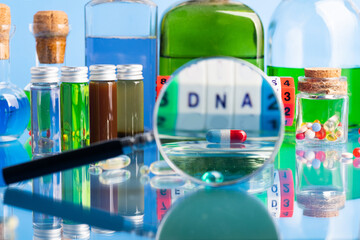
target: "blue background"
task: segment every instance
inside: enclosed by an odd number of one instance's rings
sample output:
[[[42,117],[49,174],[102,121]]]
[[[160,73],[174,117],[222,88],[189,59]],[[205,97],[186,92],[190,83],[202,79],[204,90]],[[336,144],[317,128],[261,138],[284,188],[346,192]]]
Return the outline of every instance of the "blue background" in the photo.
[[[23,89],[30,81],[30,68],[36,64],[35,59],[35,40],[29,30],[29,24],[32,23],[33,15],[40,10],[63,10],[68,14],[71,27],[71,31],[67,41],[66,65],[71,66],[79,66],[84,65],[84,53],[85,49],[84,28],[84,6],[89,0],[4,0],[0,2],[10,5],[12,17],[12,23],[16,25],[16,31],[11,43],[11,81]],[[243,0],[242,2],[254,9],[260,15],[266,32],[273,12],[281,0]],[[153,1],[158,5],[158,21],[160,22],[163,14],[169,7],[179,2],[176,0],[157,0]]]

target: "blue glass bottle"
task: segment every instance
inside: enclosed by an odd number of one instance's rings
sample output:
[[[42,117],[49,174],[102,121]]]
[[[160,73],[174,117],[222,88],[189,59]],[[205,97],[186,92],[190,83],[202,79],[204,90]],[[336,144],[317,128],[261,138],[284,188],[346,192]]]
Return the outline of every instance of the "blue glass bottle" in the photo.
[[[144,89],[144,124],[145,130],[152,129],[152,116],[155,103],[155,95],[156,97],[155,87],[157,64],[157,36],[156,30],[157,18],[157,6],[151,0],[92,0],[85,6],[86,28],[86,66],[97,64],[139,64],[143,65]]]

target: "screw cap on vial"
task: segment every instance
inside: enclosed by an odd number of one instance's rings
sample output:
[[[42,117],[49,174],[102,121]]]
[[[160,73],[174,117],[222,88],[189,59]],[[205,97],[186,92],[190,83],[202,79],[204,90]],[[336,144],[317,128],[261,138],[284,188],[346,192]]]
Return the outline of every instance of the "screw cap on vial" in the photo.
[[[56,67],[32,67],[31,70],[32,79],[31,77],[31,83],[55,83],[59,82],[59,78],[58,73],[59,69]]]
[[[69,67],[65,66],[61,68],[61,80],[62,82],[73,83],[79,83],[88,82],[88,68],[86,67]]]
[[[117,65],[117,79],[120,80],[137,80],[144,79],[142,74],[143,66],[140,64],[130,64],[128,65]]]
[[[105,64],[101,65],[91,65],[89,69],[90,69],[90,80],[101,81],[113,81],[117,80],[116,77],[116,72],[115,74],[116,66],[114,65],[108,64]]]

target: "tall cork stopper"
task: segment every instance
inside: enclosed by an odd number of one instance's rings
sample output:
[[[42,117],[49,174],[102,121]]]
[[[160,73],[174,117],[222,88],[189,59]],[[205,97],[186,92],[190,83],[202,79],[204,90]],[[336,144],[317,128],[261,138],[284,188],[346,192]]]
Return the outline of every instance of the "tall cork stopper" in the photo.
[[[305,68],[305,78],[299,78],[298,86],[298,90],[302,92],[317,94],[340,95],[347,95],[347,82],[345,77],[341,77],[341,68]]]
[[[45,64],[56,64],[63,63],[65,54],[66,44],[66,39],[69,32],[69,28],[68,17],[66,13],[62,11],[39,11],[34,15],[33,26],[33,32],[36,39],[36,49],[38,57],[40,63]]]
[[[4,60],[9,59],[9,42],[10,36],[11,22],[11,18],[10,7],[4,4],[0,4],[0,60]]]

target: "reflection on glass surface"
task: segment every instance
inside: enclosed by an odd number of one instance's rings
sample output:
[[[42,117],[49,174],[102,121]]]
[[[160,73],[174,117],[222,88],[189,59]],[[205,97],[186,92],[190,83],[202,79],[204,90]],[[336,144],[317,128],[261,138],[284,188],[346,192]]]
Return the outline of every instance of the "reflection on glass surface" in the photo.
[[[304,210],[303,213],[305,216],[316,217],[334,217],[339,215],[339,210],[344,208],[346,199],[346,191],[345,182],[346,176],[344,176],[343,165],[341,158],[342,152],[343,154],[346,145],[339,145],[331,147],[318,147],[314,148],[300,147],[296,147],[297,175],[297,204]]]
[[[160,93],[158,104],[159,108],[156,114],[156,124],[159,137],[158,145],[161,145],[160,152],[171,166],[191,177],[197,182],[218,183],[219,178],[214,178],[209,172],[216,171],[221,175],[224,183],[236,182],[252,174],[268,162],[272,162],[281,142],[283,127],[280,105],[275,93],[264,74],[258,69],[243,61],[230,58],[211,58],[192,61],[174,74],[164,90]],[[235,130],[244,130],[247,136],[237,134]],[[206,138],[207,133],[211,130],[213,131],[212,139]],[[211,182],[206,176],[210,176],[216,182]]]

